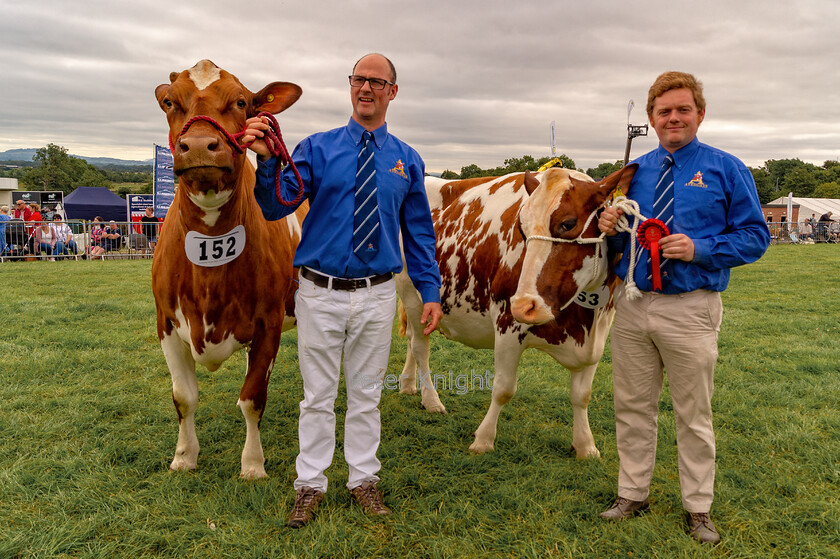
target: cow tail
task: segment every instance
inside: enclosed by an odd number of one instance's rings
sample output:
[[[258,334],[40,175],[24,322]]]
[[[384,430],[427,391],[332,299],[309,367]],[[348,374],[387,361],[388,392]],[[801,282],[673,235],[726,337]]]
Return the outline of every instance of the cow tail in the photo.
[[[398,300],[399,326],[399,336],[403,338],[407,336],[407,314],[404,306],[401,300]]]

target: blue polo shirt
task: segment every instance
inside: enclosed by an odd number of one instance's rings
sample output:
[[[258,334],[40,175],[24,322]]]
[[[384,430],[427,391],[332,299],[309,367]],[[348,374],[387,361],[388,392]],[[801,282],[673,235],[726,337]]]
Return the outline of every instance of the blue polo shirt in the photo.
[[[663,281],[662,294],[676,294],[701,289],[723,292],[729,284],[730,268],[756,261],[765,253],[770,241],[770,235],[761,208],[752,174],[740,160],[725,152],[702,143],[695,137],[693,141],[674,153],[674,222],[670,232],[686,234],[694,242],[695,254],[692,262],[671,260],[669,281]],[[629,188],[628,196],[637,202],[643,216],[650,217],[653,213],[654,194],[661,164],[668,151],[660,146],[635,161],[639,166]],[[607,239],[611,249],[622,252],[622,256],[615,271],[623,281],[628,274],[629,252],[629,233],[623,233]],[[637,244],[637,263],[633,277],[641,291],[652,291],[647,262],[648,252]]]
[[[358,278],[403,270],[399,239],[401,231],[408,274],[424,302],[440,302],[440,275],[435,259],[435,233],[424,185],[424,163],[415,150],[387,132],[387,124],[373,131],[378,201],[380,218],[380,247],[377,255],[366,263],[352,252],[355,176],[364,128],[351,118],[346,126],[309,136],[297,145],[291,156],[304,183],[304,199],[309,199],[310,209],[304,221],[301,241],[295,254],[294,263],[296,267],[304,266],[337,277]],[[297,207],[285,207],[275,199],[275,175],[277,158],[258,163],[255,194],[266,220],[276,220],[292,213]],[[294,200],[298,191],[298,184],[290,165],[282,171],[282,195],[284,200]]]

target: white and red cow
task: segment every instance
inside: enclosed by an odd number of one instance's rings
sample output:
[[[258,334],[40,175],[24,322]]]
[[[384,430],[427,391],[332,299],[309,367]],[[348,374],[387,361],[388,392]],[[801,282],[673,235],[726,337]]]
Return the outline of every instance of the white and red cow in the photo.
[[[236,77],[205,59],[187,71],[170,73],[170,84],[157,86],[154,94],[167,117],[174,158],[174,171],[180,183],[162,228],[153,261],[152,282],[157,312],[157,330],[172,379],[174,404],[179,418],[179,434],[171,470],[196,469],[199,447],[193,420],[198,398],[196,362],[213,372],[236,350],[247,347],[247,370],[238,403],[246,422],[246,438],[241,460],[241,477],[252,478],[266,477],[259,425],[266,403],[268,381],[276,357],[282,330],[294,325],[293,286],[296,274],[291,262],[300,237],[300,226],[308,204],[283,221],[266,222],[254,197],[255,171],[245,154],[221,130],[231,135],[244,129],[246,119],[264,111],[277,114],[296,102],[302,90],[292,83],[273,82],[255,94],[244,87]],[[188,123],[199,115],[204,119]]]
[[[441,296],[444,315],[440,328],[442,335],[474,348],[494,348],[495,370],[490,409],[475,434],[471,452],[482,453],[493,450],[500,411],[516,392],[518,359],[526,348],[542,349],[571,371],[571,399],[574,411],[573,444],[579,458],[600,456],[590,430],[587,411],[593,378],[613,317],[612,293],[618,282],[607,261],[606,248],[594,240],[600,236],[594,214],[618,185],[626,192],[636,168],[632,164],[598,182],[579,172],[555,168],[533,175],[528,173],[450,182],[427,178],[426,187],[437,235],[436,255],[442,278]],[[397,279],[397,286],[406,311],[409,349],[401,380],[401,392],[416,393],[416,373],[419,367],[422,403],[428,410],[444,412],[429,367],[430,338],[417,327],[422,307],[419,297],[404,272]]]

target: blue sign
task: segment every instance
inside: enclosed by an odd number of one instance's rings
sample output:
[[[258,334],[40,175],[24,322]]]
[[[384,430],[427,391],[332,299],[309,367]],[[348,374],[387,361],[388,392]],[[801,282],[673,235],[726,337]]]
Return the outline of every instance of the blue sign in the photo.
[[[154,197],[155,217],[163,219],[166,215],[169,208],[174,200],[174,197],[177,186],[174,175],[173,168],[173,158],[170,150],[166,147],[155,145],[154,170]]]

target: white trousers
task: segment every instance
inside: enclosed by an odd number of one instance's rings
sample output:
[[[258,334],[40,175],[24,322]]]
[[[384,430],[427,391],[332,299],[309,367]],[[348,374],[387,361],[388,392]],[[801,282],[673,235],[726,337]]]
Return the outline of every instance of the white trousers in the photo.
[[[611,336],[617,445],[620,463],[618,483],[618,496],[637,501],[647,498],[654,468],[657,440],[658,404],[663,382],[663,370],[667,374],[675,419],[678,453],[678,466],[683,506],[689,512],[709,512],[712,504],[716,457],[711,404],[715,363],[718,357],[717,342],[722,316],[720,293],[700,290],[677,295],[643,293],[640,299],[629,302],[621,289],[617,296],[616,313]]]
[[[349,470],[347,486],[350,490],[365,481],[379,481],[377,474],[381,465],[376,455],[380,441],[381,424],[378,406],[389,356],[396,301],[395,282],[390,280],[378,285],[353,291],[342,291],[319,287],[301,276],[296,299],[299,363],[304,385],[304,398],[300,405],[299,428],[299,454],[296,460],[297,479],[294,484],[295,489],[307,486],[326,493],[328,482],[324,471],[331,465],[335,449],[335,430],[336,420],[334,406],[338,391],[341,362],[343,357],[347,402],[344,439],[344,454]]]

